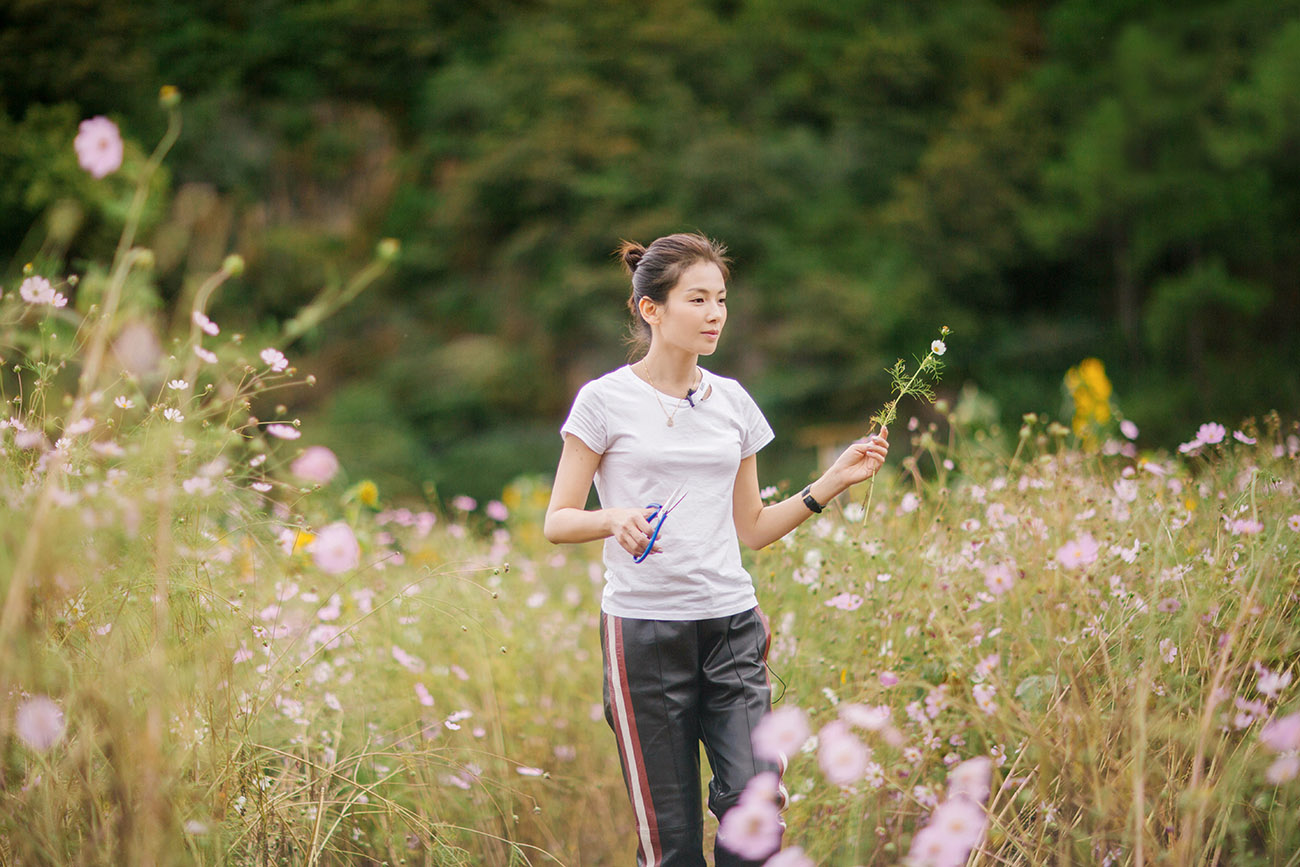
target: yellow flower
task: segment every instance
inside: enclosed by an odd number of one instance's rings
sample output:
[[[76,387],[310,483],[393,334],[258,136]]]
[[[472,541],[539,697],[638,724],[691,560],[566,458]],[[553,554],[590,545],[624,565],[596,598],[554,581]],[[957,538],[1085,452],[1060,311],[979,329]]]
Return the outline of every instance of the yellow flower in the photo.
[[[355,492],[358,500],[364,505],[371,507],[378,506],[379,496],[377,485],[372,480],[363,480],[356,487]]]
[[[315,540],[316,536],[309,532],[300,530],[296,534],[293,544],[292,553],[297,553],[305,548]]]
[[[1104,364],[1097,358],[1087,358],[1066,373],[1065,382],[1071,394],[1075,409],[1072,425],[1074,433],[1082,439],[1084,447],[1090,449],[1098,445],[1094,427],[1106,425],[1112,418],[1110,399],[1114,388],[1105,374]]]

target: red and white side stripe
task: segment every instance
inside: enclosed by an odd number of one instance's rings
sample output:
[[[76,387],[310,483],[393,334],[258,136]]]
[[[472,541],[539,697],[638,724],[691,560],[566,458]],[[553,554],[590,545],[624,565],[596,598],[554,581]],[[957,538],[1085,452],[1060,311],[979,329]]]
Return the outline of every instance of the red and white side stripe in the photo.
[[[628,787],[637,822],[639,855],[647,867],[654,867],[661,864],[662,856],[648,782],[629,691],[623,649],[621,619],[604,612],[608,686],[613,713],[615,733],[628,775]]]

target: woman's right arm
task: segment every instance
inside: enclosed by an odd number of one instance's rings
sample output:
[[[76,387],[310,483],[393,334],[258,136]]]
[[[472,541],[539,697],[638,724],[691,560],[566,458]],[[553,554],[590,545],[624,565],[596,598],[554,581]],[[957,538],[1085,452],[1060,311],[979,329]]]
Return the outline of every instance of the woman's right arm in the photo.
[[[601,455],[593,451],[576,436],[566,433],[564,447],[557,470],[543,527],[544,536],[552,543],[580,543],[612,537],[628,552],[637,557],[644,550],[652,530],[646,518],[653,513],[652,509],[616,508],[587,511],[585,506]]]

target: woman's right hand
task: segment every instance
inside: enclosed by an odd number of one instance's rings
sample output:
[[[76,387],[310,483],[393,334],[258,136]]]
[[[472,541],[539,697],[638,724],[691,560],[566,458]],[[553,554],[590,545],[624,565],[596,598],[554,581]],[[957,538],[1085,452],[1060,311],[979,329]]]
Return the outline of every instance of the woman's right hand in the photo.
[[[653,530],[648,518],[656,512],[654,508],[635,509],[616,509],[604,509],[609,524],[610,534],[621,547],[634,557],[639,557],[646,548]],[[651,553],[657,553],[661,550],[656,544]]]

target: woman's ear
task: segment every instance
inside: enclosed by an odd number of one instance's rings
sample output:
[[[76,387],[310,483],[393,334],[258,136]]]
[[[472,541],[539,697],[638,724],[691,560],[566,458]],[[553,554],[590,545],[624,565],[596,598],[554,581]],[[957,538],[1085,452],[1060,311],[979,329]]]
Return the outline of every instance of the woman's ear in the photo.
[[[638,300],[638,308],[643,319],[650,325],[655,325],[659,324],[659,318],[660,314],[659,307],[653,300],[644,296]]]

